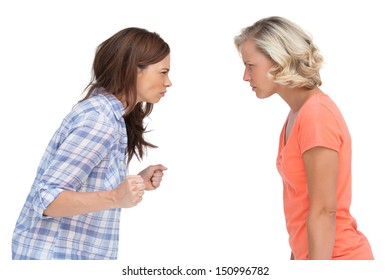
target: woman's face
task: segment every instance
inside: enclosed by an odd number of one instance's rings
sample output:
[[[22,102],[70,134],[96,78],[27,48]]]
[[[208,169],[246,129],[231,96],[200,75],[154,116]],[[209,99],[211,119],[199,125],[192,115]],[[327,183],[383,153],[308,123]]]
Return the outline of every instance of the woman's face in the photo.
[[[276,65],[274,61],[270,59],[257,49],[254,41],[250,39],[243,43],[240,47],[242,58],[245,66],[245,70],[243,80],[249,82],[252,89],[256,94],[257,97],[262,99],[270,96],[274,94],[277,90],[277,84],[268,78],[267,74],[272,67]]]
[[[144,69],[138,69],[137,82],[137,103],[140,102],[156,103],[165,95],[168,86],[169,88],[172,84],[170,80],[168,75],[170,68],[170,55],[168,54],[164,59],[157,63],[148,66]]]

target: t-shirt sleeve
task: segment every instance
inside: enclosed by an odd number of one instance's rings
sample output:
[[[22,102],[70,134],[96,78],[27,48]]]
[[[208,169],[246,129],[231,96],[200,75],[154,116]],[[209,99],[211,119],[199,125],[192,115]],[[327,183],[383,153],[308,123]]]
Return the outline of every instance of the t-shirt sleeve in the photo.
[[[301,154],[314,147],[325,147],[339,152],[342,141],[342,133],[338,122],[331,110],[323,104],[318,104],[305,111],[300,117],[298,121],[298,138]]]
[[[107,156],[114,140],[113,127],[104,116],[99,116],[98,113],[92,115],[79,117],[75,124],[73,123],[68,135],[65,135],[63,141],[59,146],[51,163],[42,175],[38,188],[33,201],[34,209],[41,215],[50,203],[64,190],[78,191],[86,181],[93,168],[97,166],[101,160]]]

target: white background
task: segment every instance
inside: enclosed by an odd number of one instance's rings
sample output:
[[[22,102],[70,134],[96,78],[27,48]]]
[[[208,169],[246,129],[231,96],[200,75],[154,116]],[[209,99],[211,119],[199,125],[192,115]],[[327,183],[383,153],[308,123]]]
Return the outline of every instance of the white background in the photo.
[[[316,277],[323,280],[331,277],[384,275],[390,247],[387,228],[389,212],[388,194],[389,182],[388,108],[389,96],[389,19],[386,1],[279,1],[118,1],[23,1],[0,3],[0,22],[1,136],[0,141],[1,163],[1,193],[0,272],[10,279],[17,275],[34,279],[50,279],[57,276],[93,277],[97,279],[123,279],[121,268],[145,266],[150,268],[173,267],[214,269],[218,266],[271,266],[271,279]],[[171,78],[173,85],[160,103],[156,105],[149,121],[147,139],[160,147],[150,151],[142,163],[133,160],[129,172],[136,173],[150,164],[163,163],[168,169],[160,190],[145,194],[142,204],[122,212],[119,258],[116,262],[11,262],[11,236],[17,218],[34,178],[39,161],[52,135],[75,103],[82,98],[82,92],[89,81],[92,62],[97,45],[118,31],[129,26],[142,27],[159,33],[171,46]],[[282,206],[282,183],[275,166],[279,133],[288,112],[288,106],[276,95],[266,100],[257,99],[247,83],[243,82],[243,65],[233,43],[233,38],[240,30],[261,18],[274,15],[284,16],[294,21],[311,33],[326,59],[322,72],[323,90],[338,104],[349,126],[353,141],[353,195],[351,211],[358,223],[358,228],[368,237],[376,258],[375,262],[288,262],[290,253]],[[221,278],[210,275],[201,277],[182,277],[177,279],[204,279]]]

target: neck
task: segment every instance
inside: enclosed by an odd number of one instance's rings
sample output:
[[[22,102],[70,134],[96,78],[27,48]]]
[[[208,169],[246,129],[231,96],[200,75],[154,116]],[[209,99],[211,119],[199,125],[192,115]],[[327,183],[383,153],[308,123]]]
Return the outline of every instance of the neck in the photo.
[[[284,88],[279,90],[278,93],[281,98],[288,104],[292,111],[294,113],[298,112],[300,109],[310,96],[317,92],[321,92],[320,88],[315,87],[314,89],[294,88]]]
[[[124,94],[121,94],[117,96],[118,100],[121,101],[121,102],[124,106],[126,108],[130,105],[127,102],[126,98]],[[141,99],[140,101],[137,95],[137,98],[136,103],[132,106],[134,107],[139,103],[143,101]]]

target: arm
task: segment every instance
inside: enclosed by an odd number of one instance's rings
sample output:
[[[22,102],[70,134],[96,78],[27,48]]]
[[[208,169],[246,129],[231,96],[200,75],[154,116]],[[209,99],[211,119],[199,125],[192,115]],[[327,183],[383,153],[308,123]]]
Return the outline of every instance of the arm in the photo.
[[[316,147],[307,151],[303,154],[303,158],[306,172],[309,196],[309,201],[310,205],[307,220],[307,227],[309,255],[309,259],[331,259],[335,240],[336,222],[336,210],[337,204],[336,185],[338,174],[338,153],[334,150],[322,147]]]
[[[117,141],[116,136],[116,128],[106,116],[96,111],[92,111],[79,115],[61,131],[62,138],[58,141],[60,145],[56,146],[55,154],[48,167],[42,176],[40,185],[35,200],[36,210],[44,215],[55,217],[71,216],[115,208],[125,208],[135,206],[141,201],[145,186],[140,176],[128,176],[113,190],[90,192],[83,192],[79,191],[82,183],[86,181],[90,174],[93,168],[97,166],[110,152],[113,145]]]
[[[71,216],[110,209],[113,208],[127,208],[135,206],[141,201],[145,190],[153,190],[159,187],[163,176],[163,171],[167,170],[167,168],[160,164],[150,166],[140,172],[138,176],[128,176],[115,190],[91,192],[78,192],[66,190],[60,193],[56,199],[50,204],[44,212],[44,215],[55,217]]]
[[[44,215],[55,217],[73,216],[83,214],[115,208],[128,208],[137,205],[142,199],[144,193],[145,185],[143,179],[139,176],[128,176],[116,189],[112,190],[92,192],[79,192],[66,190],[61,192],[57,197],[44,211]]]

